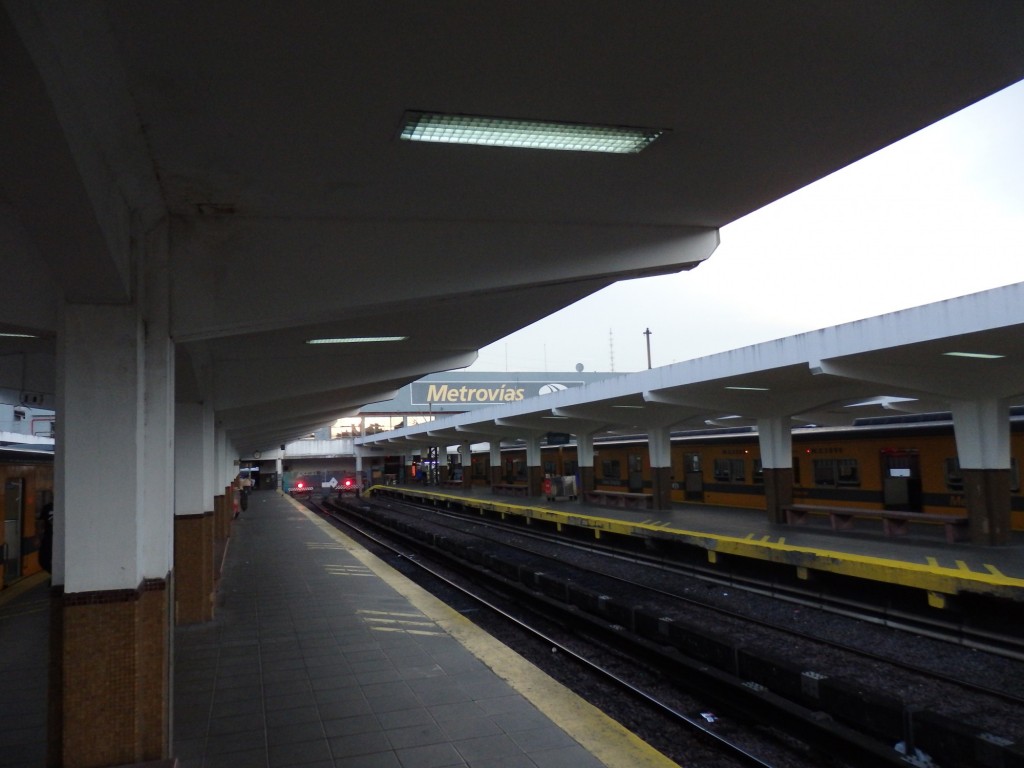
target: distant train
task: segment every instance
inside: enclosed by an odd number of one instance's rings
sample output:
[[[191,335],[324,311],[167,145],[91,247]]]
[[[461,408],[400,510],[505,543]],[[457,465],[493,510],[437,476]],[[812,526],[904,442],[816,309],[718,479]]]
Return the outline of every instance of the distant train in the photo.
[[[23,577],[40,572],[43,568],[41,553],[53,503],[53,456],[52,445],[29,445],[21,447],[0,447],[0,476],[3,480],[3,495],[0,500],[4,523],[0,536],[0,587],[9,585]]]
[[[965,507],[964,483],[956,450],[951,419],[947,413],[858,420],[850,427],[812,427],[795,429],[792,434],[794,501],[876,509],[899,509],[940,514],[962,514]],[[672,501],[761,509],[766,507],[762,465],[757,434],[750,428],[674,432],[671,442]],[[594,472],[597,489],[636,492],[651,492],[651,471],[645,435],[595,440]],[[1024,530],[1024,496],[1021,491],[1018,457],[1024,456],[1024,413],[1014,409],[1011,421],[1011,525],[1014,530]],[[576,475],[578,467],[575,445],[542,448],[543,473],[549,476]],[[527,469],[525,448],[502,449],[503,479],[507,482],[525,481]],[[486,483],[489,477],[489,452],[472,456],[472,478],[475,483]]]

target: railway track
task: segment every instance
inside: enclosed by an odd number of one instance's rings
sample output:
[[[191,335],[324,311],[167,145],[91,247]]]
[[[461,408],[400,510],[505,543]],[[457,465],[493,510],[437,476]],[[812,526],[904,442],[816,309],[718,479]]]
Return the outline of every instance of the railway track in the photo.
[[[561,558],[569,547],[591,556],[587,566],[604,577],[619,582],[627,589],[646,590],[718,615],[786,634],[798,640],[822,644],[869,662],[881,662],[911,673],[999,699],[1024,708],[1024,690],[1014,678],[981,680],[926,665],[881,649],[848,642],[836,636],[829,637],[818,631],[805,631],[792,624],[790,613],[782,618],[765,618],[726,604],[717,604],[704,597],[698,598],[679,589],[669,589],[636,577],[640,573],[652,572],[701,579],[706,583],[723,585],[730,589],[744,589],[773,601],[834,613],[853,619],[907,632],[942,642],[982,651],[1011,660],[1024,661],[1024,636],[1010,634],[995,636],[990,632],[976,633],[955,620],[904,614],[897,620],[890,610],[880,610],[869,602],[836,601],[820,595],[812,596],[747,577],[742,583],[734,579],[724,582],[717,573],[689,568],[683,571],[668,563],[633,553],[625,557],[609,548],[590,545],[584,546],[500,522],[490,521],[485,525],[468,516],[402,502],[389,501],[387,506],[397,511],[402,508],[431,513],[436,522],[447,518],[473,526],[480,538],[492,538],[490,531],[498,528],[503,546],[536,556]],[[507,540],[510,534],[523,541],[515,544]]]
[[[611,713],[674,760],[689,766],[784,768],[845,768],[859,763],[836,762],[820,752],[807,756],[805,745],[780,745],[777,735],[754,737],[733,720],[713,714],[711,704],[680,693],[664,683],[663,672],[623,650],[622,638],[591,630],[584,623],[541,600],[522,601],[521,595],[508,591],[506,581],[482,580],[478,571],[467,572],[463,565],[448,558],[426,559],[420,546],[413,552],[407,539],[394,540],[394,533],[311,500],[310,506],[358,537],[379,554],[383,553],[397,569],[421,582],[425,574],[431,590],[487,628],[595,704],[614,702]],[[873,760],[862,765],[886,765]]]
[[[892,750],[896,737],[876,741],[878,734],[867,740],[857,733],[836,734],[843,729],[837,719],[823,716],[824,707],[808,706],[806,701],[793,701],[776,695],[773,688],[784,676],[777,667],[763,681],[772,685],[752,683],[763,670],[750,674],[753,667],[772,665],[752,657],[747,649],[731,650],[743,657],[743,669],[721,669],[704,658],[692,663],[681,658],[678,647],[665,652],[665,637],[684,622],[639,620],[640,626],[623,626],[612,613],[599,611],[584,622],[579,617],[587,612],[571,606],[566,619],[566,595],[558,593],[556,568],[550,560],[524,566],[528,572],[536,576],[525,590],[530,599],[524,599],[522,593],[511,598],[512,603],[550,604],[550,610],[562,612],[556,622],[574,624],[573,632],[597,637],[597,643],[616,648],[617,653],[642,654],[648,662],[657,657],[661,672],[682,678],[690,684],[699,679],[698,686],[705,692],[722,685],[721,693],[711,698],[718,703],[726,702],[728,710],[752,722],[770,723],[773,729],[799,734],[799,739],[823,749],[827,754],[845,754],[852,765],[884,765],[889,758],[897,764],[905,764],[904,759]],[[885,708],[893,703],[876,701],[878,717],[895,718],[897,728],[889,730],[913,744],[914,730],[901,721],[905,714],[905,707],[895,714]],[[470,547],[459,556],[460,567],[465,567],[468,561],[481,558],[483,544]],[[502,589],[521,588],[521,575],[511,579],[507,571],[502,577]],[[730,678],[737,689],[729,690],[725,683],[716,679],[720,674]],[[632,591],[641,589],[637,582],[623,582],[623,588]],[[579,581],[591,582],[597,577],[592,573],[575,577]],[[441,544],[440,549],[458,549],[451,541]],[[434,532],[430,537],[448,539],[450,534]],[[838,744],[852,739],[861,745],[844,744],[839,752]],[[631,636],[636,633],[647,636],[641,643]],[[492,561],[486,570],[502,572]],[[798,676],[798,684],[807,687],[808,679]],[[820,756],[808,764],[823,766]],[[737,679],[726,672],[741,673]],[[472,578],[478,582],[481,578],[477,572]],[[431,514],[432,522],[436,522],[437,514]],[[704,618],[705,623],[720,620]],[[498,545],[488,543],[487,550]],[[634,650],[622,650],[631,644]],[[570,583],[574,577],[564,576]],[[799,722],[802,718],[811,722]]]

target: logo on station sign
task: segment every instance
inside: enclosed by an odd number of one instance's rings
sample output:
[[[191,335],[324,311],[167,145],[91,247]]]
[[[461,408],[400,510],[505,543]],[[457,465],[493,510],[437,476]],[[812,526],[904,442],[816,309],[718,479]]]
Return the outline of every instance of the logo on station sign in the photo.
[[[530,382],[494,383],[475,381],[448,381],[446,382],[416,382],[412,383],[411,398],[414,404],[464,405],[469,406],[519,402],[527,398],[580,386],[584,383],[579,381],[544,382],[540,381]]]

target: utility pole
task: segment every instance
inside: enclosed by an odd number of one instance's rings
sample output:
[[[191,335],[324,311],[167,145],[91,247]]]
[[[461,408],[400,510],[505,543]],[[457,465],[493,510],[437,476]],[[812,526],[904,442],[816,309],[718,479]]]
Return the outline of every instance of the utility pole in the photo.
[[[651,356],[650,337],[652,333],[647,327],[643,333],[646,338],[646,345],[647,355],[648,369],[652,368]]]

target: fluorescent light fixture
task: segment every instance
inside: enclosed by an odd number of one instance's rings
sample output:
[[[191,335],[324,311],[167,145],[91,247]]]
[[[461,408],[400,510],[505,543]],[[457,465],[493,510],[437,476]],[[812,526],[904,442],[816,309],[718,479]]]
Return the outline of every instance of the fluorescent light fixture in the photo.
[[[4,332],[0,333],[0,337],[5,338],[38,338],[38,336],[34,334],[20,333],[14,333]]]
[[[999,359],[1005,357],[1004,355],[983,353],[963,352],[945,352],[944,355],[948,356],[969,358],[978,359]]]
[[[407,112],[400,136],[403,140],[442,143],[588,152],[623,153],[639,153],[664,132],[656,129],[608,126],[464,115],[417,112]]]
[[[626,409],[642,409],[645,407],[641,405],[612,405],[611,408]]]
[[[381,336],[379,337],[349,337],[308,339],[305,343],[310,344],[336,344],[359,343],[393,342],[406,340],[409,337],[403,336]]]
[[[565,416],[549,415],[540,417],[543,419],[554,420],[568,420],[569,417]]]
[[[770,391],[770,389],[765,387],[759,387],[737,386],[727,386],[724,388],[728,390],[743,391]]]

